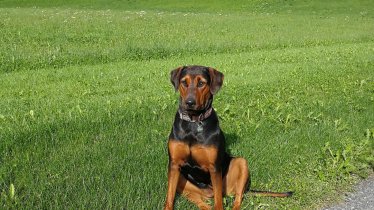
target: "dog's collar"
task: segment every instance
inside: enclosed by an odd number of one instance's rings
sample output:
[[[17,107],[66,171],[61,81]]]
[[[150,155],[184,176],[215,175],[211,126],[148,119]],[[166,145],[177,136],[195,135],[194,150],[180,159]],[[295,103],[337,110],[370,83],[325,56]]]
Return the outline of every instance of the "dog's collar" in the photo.
[[[209,117],[212,113],[213,108],[211,106],[210,108],[203,113],[202,113],[195,119],[190,117],[188,114],[184,113],[179,109],[178,110],[179,116],[180,114],[180,119],[190,122],[201,122]]]

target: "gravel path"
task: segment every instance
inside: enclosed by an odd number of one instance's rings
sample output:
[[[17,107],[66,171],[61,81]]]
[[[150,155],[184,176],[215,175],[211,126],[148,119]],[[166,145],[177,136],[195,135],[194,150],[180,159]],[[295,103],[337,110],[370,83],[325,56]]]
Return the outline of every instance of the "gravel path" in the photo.
[[[323,210],[374,210],[374,176],[370,176],[370,177],[365,180],[364,180],[355,187],[355,191],[347,195],[344,202],[332,207],[326,208]]]

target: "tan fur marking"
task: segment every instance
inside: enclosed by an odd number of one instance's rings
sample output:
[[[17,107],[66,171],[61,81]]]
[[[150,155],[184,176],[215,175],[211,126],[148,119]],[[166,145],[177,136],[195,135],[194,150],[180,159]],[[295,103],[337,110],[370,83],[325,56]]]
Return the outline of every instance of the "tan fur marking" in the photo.
[[[178,164],[178,166],[182,166],[180,164],[184,163],[187,159],[190,154],[190,150],[188,145],[182,142],[177,141],[173,140],[169,140],[168,145],[170,156],[172,162]]]
[[[168,177],[168,187],[167,196],[164,209],[171,210],[173,209],[176,190],[177,189],[178,181],[180,178],[180,167],[184,164],[188,157],[190,153],[189,147],[187,144],[177,141],[170,139],[168,143],[169,152],[170,156],[169,164]]]
[[[199,88],[197,86],[196,91],[196,105],[200,108],[204,107],[206,104],[206,103],[210,97],[210,90],[208,84],[207,86],[207,81],[202,77],[201,76],[197,76],[195,79],[195,81],[196,87],[199,82],[200,81],[204,82],[204,86],[203,86]]]
[[[214,196],[214,209],[219,210],[223,210],[222,191],[222,173],[221,171],[217,171],[215,165],[217,157],[218,152],[216,147],[208,147],[201,145],[196,145],[198,146],[193,146],[191,149],[191,153],[192,157],[200,166],[203,170],[208,171],[209,171],[211,178]]]
[[[180,96],[181,96],[183,100],[185,100],[188,94],[188,88],[191,84],[192,79],[191,79],[190,75],[187,75],[180,80],[179,88]],[[185,81],[187,85],[187,87],[183,85],[183,81]]]
[[[206,104],[210,97],[211,96],[209,84],[208,86],[207,82],[208,82],[203,76],[197,75],[198,76],[192,75],[187,75],[180,79],[179,89],[180,95],[182,98],[184,102],[190,94],[195,95],[197,109],[201,109],[206,106]],[[199,81],[201,81],[205,84],[201,87],[198,87]],[[183,83],[184,80],[187,85],[186,87]]]
[[[203,170],[208,171],[209,171],[209,168],[215,165],[216,157],[217,159],[217,154],[218,152],[216,147],[208,147],[201,145],[197,145],[192,147],[191,148],[191,155],[194,160],[198,163]]]
[[[211,208],[205,201],[209,198],[213,197],[213,194],[212,189],[201,189],[187,180],[182,176],[180,176],[178,183],[177,191],[181,194],[188,198],[191,202],[195,203],[199,208],[200,209],[211,209]]]

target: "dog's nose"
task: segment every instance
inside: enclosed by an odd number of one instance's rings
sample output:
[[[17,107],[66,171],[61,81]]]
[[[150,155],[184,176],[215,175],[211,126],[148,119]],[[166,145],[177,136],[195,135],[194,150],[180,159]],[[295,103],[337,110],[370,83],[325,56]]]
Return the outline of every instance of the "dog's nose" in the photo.
[[[189,99],[186,101],[186,105],[187,103],[188,107],[193,107],[191,106],[195,105],[195,100]]]

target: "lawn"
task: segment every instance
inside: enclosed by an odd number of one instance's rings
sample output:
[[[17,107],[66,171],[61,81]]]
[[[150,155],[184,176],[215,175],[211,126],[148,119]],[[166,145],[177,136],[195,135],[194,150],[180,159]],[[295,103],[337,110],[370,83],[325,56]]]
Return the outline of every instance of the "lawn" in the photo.
[[[232,155],[246,157],[251,171],[253,190],[294,191],[296,195],[286,199],[245,196],[242,207],[246,209],[317,209],[338,201],[353,184],[373,171],[374,107],[374,1],[281,1],[277,0],[230,3],[223,1],[128,1],[88,1],[0,0],[0,209],[162,209],[167,187],[167,157],[166,142],[178,104],[178,98],[169,81],[169,72],[179,65],[197,64],[215,67],[225,74],[224,86],[215,98],[214,106],[220,117],[220,124],[226,135],[228,150]],[[176,209],[192,209],[197,208],[181,197],[176,198]],[[233,198],[225,198],[225,206],[229,209]]]

